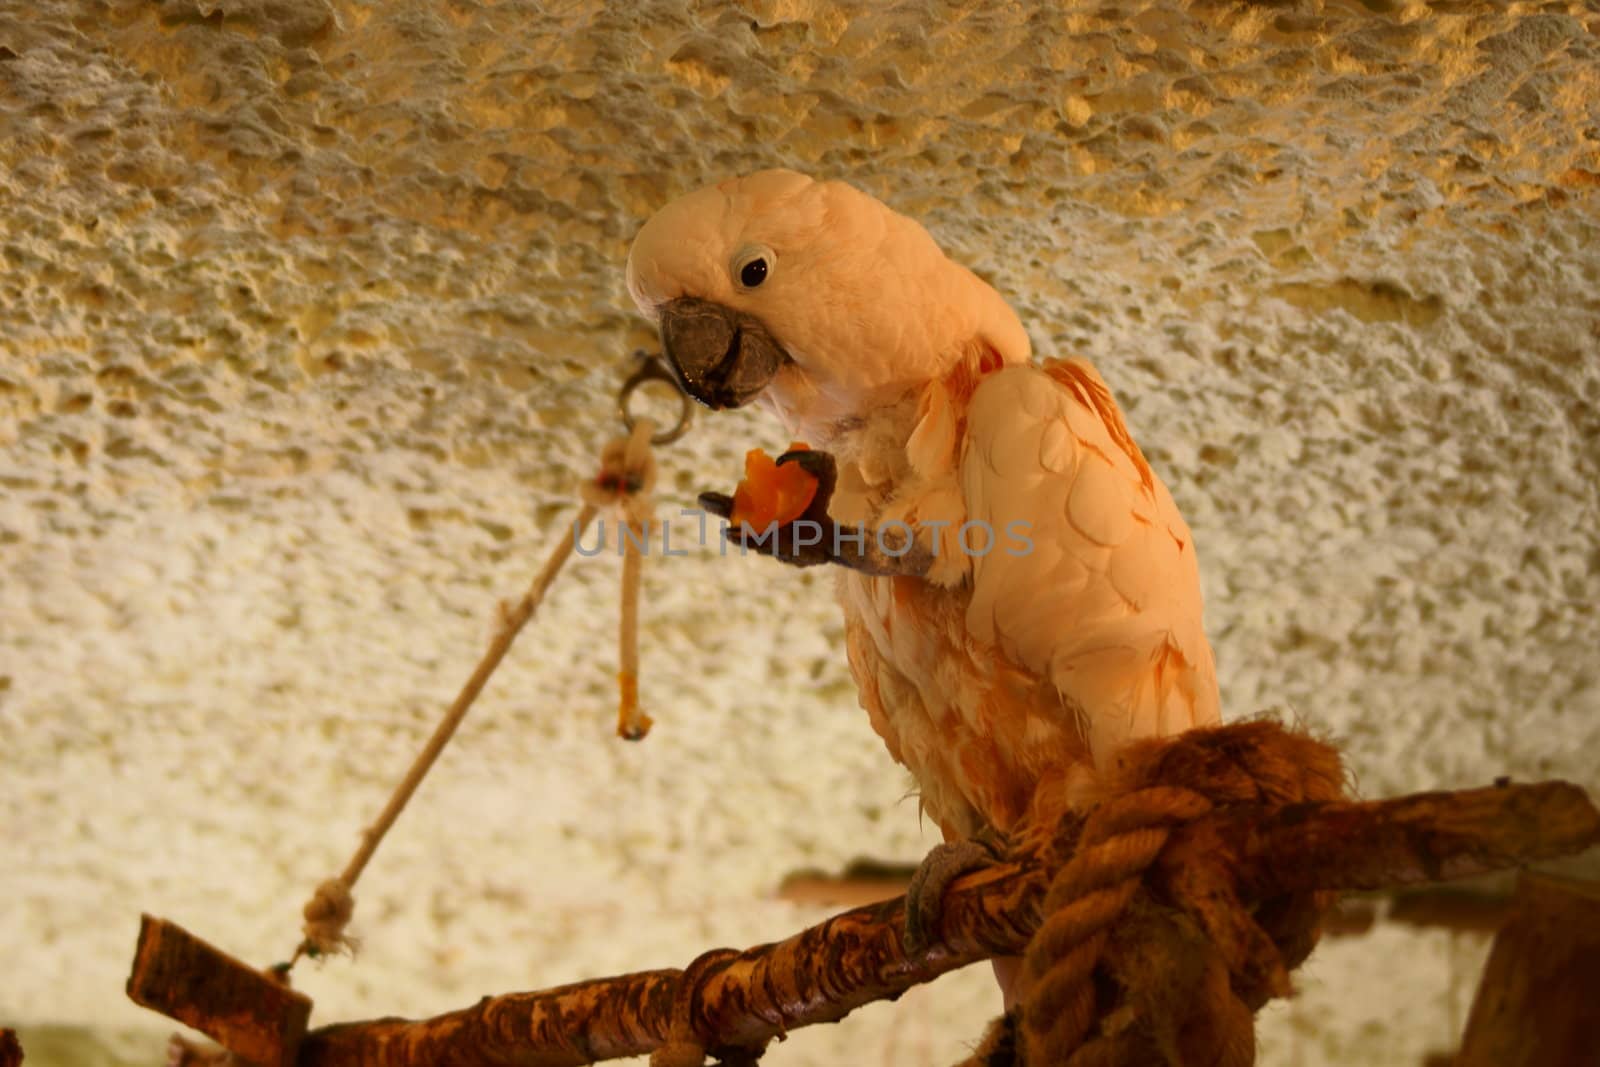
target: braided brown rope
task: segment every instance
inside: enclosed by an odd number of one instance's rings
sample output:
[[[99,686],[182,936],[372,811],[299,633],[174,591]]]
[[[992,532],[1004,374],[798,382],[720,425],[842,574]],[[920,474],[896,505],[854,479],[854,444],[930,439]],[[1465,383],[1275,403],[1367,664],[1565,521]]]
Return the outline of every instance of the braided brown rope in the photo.
[[[1025,1054],[1029,1063],[1070,1063],[1068,1056],[1082,1044],[1099,1014],[1093,979],[1112,927],[1121,917],[1140,886],[1146,870],[1166,846],[1172,827],[1212,810],[1210,801],[1191,790],[1155,787],[1117,797],[1097,807],[1086,822],[1072,858],[1053,879],[1042,907],[1046,918],[1030,942],[1024,958],[1024,991],[1021,1014]]]
[[[1156,1063],[1196,1067],[1249,1067],[1254,1061],[1253,1011],[1271,997],[1289,992],[1288,973],[1314,946],[1321,914],[1333,901],[1327,893],[1284,898],[1252,912],[1238,897],[1230,872],[1222,868],[1205,840],[1184,834],[1184,825],[1226,804],[1330,801],[1341,797],[1342,772],[1335,749],[1268,723],[1246,723],[1130,746],[1105,782],[1106,799],[1092,810],[1069,845],[1072,854],[1053,880],[1040,909],[1045,917],[1023,957],[1022,994],[1015,1020],[994,1030],[978,1063],[1034,1066],[1119,1067]]]

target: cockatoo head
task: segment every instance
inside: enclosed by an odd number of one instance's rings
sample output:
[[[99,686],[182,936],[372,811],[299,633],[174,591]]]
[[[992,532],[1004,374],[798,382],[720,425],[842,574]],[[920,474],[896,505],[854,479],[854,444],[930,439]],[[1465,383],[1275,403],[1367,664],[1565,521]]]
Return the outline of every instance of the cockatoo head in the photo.
[[[778,412],[793,431],[825,442],[839,426],[859,420],[900,393],[941,375],[976,345],[986,345],[1007,362],[1027,361],[1030,345],[1018,318],[993,288],[945,256],[922,226],[844,182],[819,182],[792,171],[768,170],[698,190],[669,203],[648,220],[634,241],[627,263],[628,290],[639,307],[658,322],[667,358],[687,392],[712,408],[738,407],[760,398]]]

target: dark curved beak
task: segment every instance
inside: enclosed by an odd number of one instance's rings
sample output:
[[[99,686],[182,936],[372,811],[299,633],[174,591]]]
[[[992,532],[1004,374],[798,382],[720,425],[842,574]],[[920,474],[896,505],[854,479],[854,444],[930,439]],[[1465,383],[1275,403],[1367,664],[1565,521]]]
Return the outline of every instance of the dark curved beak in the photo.
[[[686,393],[715,410],[745,405],[765,388],[789,357],[758,318],[705,300],[685,297],[668,302],[660,310],[660,333],[667,360]]]

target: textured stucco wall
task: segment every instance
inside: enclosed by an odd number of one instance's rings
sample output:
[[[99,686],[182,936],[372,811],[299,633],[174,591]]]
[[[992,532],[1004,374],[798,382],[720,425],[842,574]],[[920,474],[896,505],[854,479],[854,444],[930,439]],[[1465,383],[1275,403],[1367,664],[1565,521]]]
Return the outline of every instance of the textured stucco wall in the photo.
[[[487,640],[496,599],[519,591],[570,513],[571,486],[613,427],[609,401],[628,350],[651,343],[621,289],[623,254],[641,219],[672,195],[735,172],[780,164],[854,181],[914,216],[1015,301],[1039,351],[1093,357],[1196,531],[1227,709],[1283,708],[1341,741],[1365,795],[1561,774],[1600,788],[1600,470],[1600,15],[1582,5],[1388,2],[834,5],[793,0],[724,5],[322,0],[0,1],[0,960],[0,1021],[158,1028],[120,998],[139,910],[162,912],[262,963],[287,953],[308,888],[337,867]],[[612,738],[616,560],[574,565],[359,887],[360,960],[304,970],[320,1019],[446,1010],[490,993],[687,960],[704,947],[777,938],[819,915],[771,898],[783,872],[863,856],[914,859],[935,841],[855,703],[824,578],[702,552],[648,569],[643,692],[659,726],[642,746]],[[1387,927],[1324,948],[1302,976],[1303,997],[1263,1016],[1264,1064],[1409,1063],[1453,1040],[1485,946],[1478,940]],[[951,1062],[995,1007],[979,968],[785,1044],[774,1064]],[[663,455],[669,508],[733,479],[744,447],[783,444],[777,427],[735,414],[708,421]]]

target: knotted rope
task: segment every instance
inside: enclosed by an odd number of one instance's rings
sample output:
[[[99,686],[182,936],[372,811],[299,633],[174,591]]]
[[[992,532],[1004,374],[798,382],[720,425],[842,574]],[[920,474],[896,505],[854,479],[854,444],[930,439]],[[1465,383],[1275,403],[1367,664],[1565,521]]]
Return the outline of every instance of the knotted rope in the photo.
[[[633,740],[643,736],[651,721],[639,711],[637,700],[637,611],[640,562],[637,556],[648,538],[657,468],[652,445],[653,424],[647,418],[630,422],[630,435],[607,442],[601,452],[598,474],[579,487],[583,506],[523,596],[515,604],[501,603],[499,624],[490,645],[422,751],[418,754],[376,821],[364,831],[362,843],[339,876],[322,882],[304,907],[303,939],[288,962],[274,968],[282,977],[302,955],[318,956],[351,950],[355,945],[345,932],[354,910],[353,887],[379,844],[399,816],[525,625],[530,621],[585,530],[603,507],[616,507],[638,542],[629,546],[634,555],[625,555],[619,657],[623,666],[618,733]]]
[[[623,552],[623,571],[619,634],[619,684],[620,690],[618,735],[631,741],[644,738],[653,721],[639,709],[637,693],[638,671],[638,600],[644,548],[649,542],[654,512],[653,490],[657,479],[657,466],[651,446],[654,427],[648,418],[636,421],[628,438],[612,440],[602,452],[600,476],[580,488],[584,499],[590,506],[616,505],[624,523],[618,534]]]
[[[1055,845],[1067,859],[1051,883],[1040,909],[1044,917],[1024,955],[1021,998],[1014,1017],[1002,1018],[971,1063],[994,1067],[1130,1067],[1155,1063],[1196,1067],[1247,1067],[1255,1061],[1253,1013],[1272,996],[1288,993],[1288,972],[1310,953],[1331,893],[1282,898],[1253,911],[1241,901],[1232,877],[1203,839],[1183,834],[1185,824],[1220,807],[1238,804],[1287,804],[1340,799],[1342,771],[1334,748],[1266,722],[1248,722],[1135,744],[1124,751],[1105,782],[1106,798],[1080,823],[1072,821]]]

